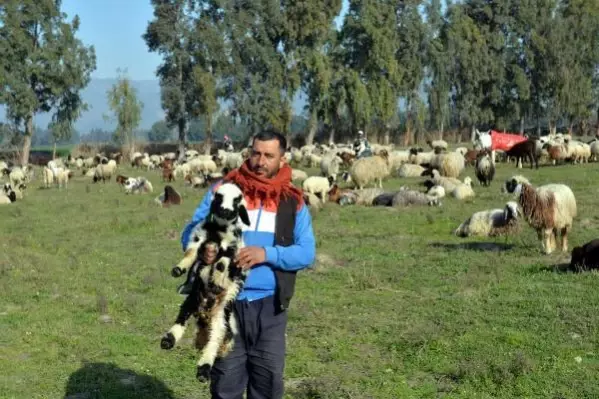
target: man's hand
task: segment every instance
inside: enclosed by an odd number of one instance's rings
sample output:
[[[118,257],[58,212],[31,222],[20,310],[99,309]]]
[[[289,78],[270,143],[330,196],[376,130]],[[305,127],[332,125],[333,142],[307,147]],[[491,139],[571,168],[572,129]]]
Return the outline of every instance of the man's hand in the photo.
[[[237,267],[244,269],[248,269],[257,264],[262,263],[266,261],[266,253],[264,248],[253,246],[245,247],[240,249],[238,254],[235,260]]]
[[[210,265],[215,262],[218,253],[218,249],[216,245],[212,244],[209,244],[205,246],[204,252],[202,256],[202,260],[203,260],[205,264]]]

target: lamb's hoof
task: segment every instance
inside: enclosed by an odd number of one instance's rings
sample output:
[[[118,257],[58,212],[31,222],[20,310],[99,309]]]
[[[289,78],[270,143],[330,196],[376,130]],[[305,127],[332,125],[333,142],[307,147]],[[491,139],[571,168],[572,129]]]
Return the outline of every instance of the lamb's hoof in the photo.
[[[175,338],[172,333],[168,332],[167,335],[162,338],[161,343],[161,348],[164,349],[168,350],[173,348],[175,344]]]
[[[171,270],[171,275],[174,277],[179,277],[183,274],[183,270],[180,267],[176,266]]]
[[[204,364],[200,366],[198,366],[197,371],[196,378],[197,378],[199,382],[204,383],[209,381],[210,377],[211,366],[208,364]]]

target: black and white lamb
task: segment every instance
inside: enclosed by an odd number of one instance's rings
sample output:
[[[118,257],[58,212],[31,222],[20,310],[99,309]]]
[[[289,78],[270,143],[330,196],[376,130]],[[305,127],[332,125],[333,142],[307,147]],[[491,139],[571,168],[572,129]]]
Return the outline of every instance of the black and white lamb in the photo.
[[[209,213],[205,220],[194,229],[183,258],[172,270],[172,276],[179,277],[189,270],[188,280],[193,280],[191,291],[181,306],[175,323],[161,340],[161,348],[172,349],[184,334],[186,321],[193,315],[197,318],[197,329],[195,343],[196,347],[201,353],[197,366],[196,378],[201,382],[208,381],[212,367],[216,358],[226,356],[232,349],[237,328],[234,312],[234,301],[243,287],[248,271],[237,267],[234,260],[240,248],[244,246],[242,235],[242,224],[249,226],[250,222],[243,194],[239,187],[231,183],[225,183],[220,186],[214,194]],[[200,259],[208,245],[216,246],[218,252],[213,265],[207,265]]]
[[[518,208],[518,204],[514,201],[508,201],[503,209],[494,209],[475,212],[460,225],[453,233],[459,237],[479,236],[492,237],[503,235],[507,235],[516,232],[519,226],[518,223],[520,212]]]

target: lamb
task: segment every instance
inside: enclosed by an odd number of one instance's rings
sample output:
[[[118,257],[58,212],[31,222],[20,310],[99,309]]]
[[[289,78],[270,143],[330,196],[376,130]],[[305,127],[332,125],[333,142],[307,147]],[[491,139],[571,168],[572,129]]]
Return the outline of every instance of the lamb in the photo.
[[[431,173],[433,178],[424,182],[425,186],[430,189],[432,187],[436,185],[440,185],[444,188],[446,192],[452,192],[458,186],[463,182],[456,178],[444,177],[440,175],[438,170],[434,169]]]
[[[125,185],[128,178],[127,176],[122,175],[118,175],[116,178],[117,185],[118,184],[123,186]]]
[[[517,231],[518,227],[518,218],[520,215],[518,208],[518,204],[514,201],[508,201],[503,209],[494,209],[476,212],[463,222],[454,232],[455,235],[462,238],[472,236],[496,237],[497,236],[511,234]]]
[[[105,183],[107,179],[109,182],[116,169],[116,163],[114,160],[110,160],[105,164],[101,163],[96,166],[93,177],[93,182],[95,183],[101,180]]]
[[[340,165],[343,161],[333,152],[331,152],[322,157],[322,159],[320,163],[321,175],[325,177],[332,176],[335,181],[339,173]]]
[[[448,146],[447,142],[443,140],[436,140],[432,141],[429,139],[427,139],[426,142],[433,150],[439,148],[443,150],[447,150]]]
[[[472,181],[470,177],[465,177],[464,182],[454,188],[454,189],[451,193],[452,196],[459,200],[463,200],[469,198],[474,197],[475,193],[471,187]]]
[[[168,207],[171,205],[179,205],[182,203],[182,199],[179,193],[170,185],[166,185],[162,194],[156,198],[155,197],[155,202],[164,207]]]
[[[327,195],[334,181],[332,175],[327,178],[319,176],[310,176],[302,183],[302,187],[304,191],[318,196],[320,193],[320,197],[323,204],[326,202]]]
[[[382,189],[382,180],[389,175],[390,171],[388,157],[388,153],[384,150],[377,155],[360,159],[354,162],[349,171],[352,181],[354,184],[355,188],[363,189],[366,184],[378,181],[378,187]]]
[[[423,176],[427,169],[419,165],[414,164],[404,163],[399,168],[397,172],[399,178],[400,177],[416,177]]]
[[[483,150],[479,156],[476,161],[475,172],[476,176],[479,181],[481,185],[488,187],[492,181],[494,177],[495,173],[495,165],[493,164],[489,150]]]
[[[143,192],[153,192],[153,188],[151,182],[146,179],[147,178],[141,177],[135,178],[128,178],[125,184],[125,194],[137,194]]]
[[[578,246],[573,248],[571,255],[570,269],[576,271],[586,270],[597,269],[599,268],[599,239],[594,239],[587,243],[582,246]]]
[[[186,322],[193,313],[197,319],[196,348],[202,352],[197,365],[196,378],[201,382],[209,381],[211,369],[217,357],[223,358],[232,350],[235,336],[238,332],[234,312],[234,301],[244,285],[248,271],[237,267],[234,262],[239,249],[244,247],[242,232],[243,224],[250,227],[250,222],[243,193],[235,184],[225,183],[218,188],[211,203],[209,216],[193,230],[190,241],[183,258],[171,271],[173,277],[180,277],[189,268],[188,280],[192,280],[191,291],[181,306],[175,323],[161,339],[161,349],[172,349],[184,334]],[[214,265],[204,265],[199,256],[209,244],[215,246],[218,252]]]
[[[336,201],[340,206],[355,204],[355,205],[372,206],[375,198],[381,194],[383,194],[383,190],[379,188],[367,188],[369,189],[357,190],[342,190],[337,194],[335,194]]]
[[[522,209],[522,213],[530,226],[534,228],[537,232],[538,238],[541,240],[543,249],[546,254],[551,254],[556,249],[558,230],[561,235],[562,252],[566,252],[568,248],[568,234],[572,227],[573,221],[577,214],[577,206],[575,197],[572,191],[567,185],[561,184],[549,184],[541,186],[535,189],[531,184],[519,183],[513,180],[508,187],[512,192],[519,191],[519,203]]]

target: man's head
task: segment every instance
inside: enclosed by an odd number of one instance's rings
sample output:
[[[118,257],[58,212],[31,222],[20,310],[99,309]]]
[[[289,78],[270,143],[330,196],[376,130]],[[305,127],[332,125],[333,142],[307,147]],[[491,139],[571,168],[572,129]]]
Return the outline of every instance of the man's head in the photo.
[[[249,160],[250,166],[253,172],[259,175],[270,179],[277,175],[278,172],[285,162],[284,157],[287,144],[285,137],[281,134],[272,130],[266,130],[255,135],[252,142],[252,147]]]

